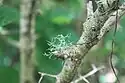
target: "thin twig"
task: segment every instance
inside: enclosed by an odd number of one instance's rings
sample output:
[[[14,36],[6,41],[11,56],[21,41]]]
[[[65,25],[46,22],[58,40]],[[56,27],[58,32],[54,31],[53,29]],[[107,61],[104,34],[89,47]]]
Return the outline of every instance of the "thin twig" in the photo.
[[[17,48],[19,48],[19,46],[20,46],[18,41],[11,39],[6,36],[8,34],[10,34],[10,32],[6,30],[4,30],[1,26],[0,28],[0,38],[1,38],[6,42],[11,45]]]
[[[87,17],[89,17],[93,15],[93,8],[92,1],[89,1],[87,4]]]
[[[103,66],[97,68],[93,63],[92,66],[93,70],[86,74],[87,75],[81,76],[80,74],[79,78],[72,82],[70,83],[76,83],[82,80],[83,80],[87,83],[91,83],[87,80],[87,76],[88,77],[94,74],[100,70],[106,68]]]
[[[37,73],[41,74],[41,76],[38,82],[39,83],[41,82],[44,76],[48,76],[54,78],[58,79],[57,78],[57,75],[48,74],[46,73],[39,72]]]

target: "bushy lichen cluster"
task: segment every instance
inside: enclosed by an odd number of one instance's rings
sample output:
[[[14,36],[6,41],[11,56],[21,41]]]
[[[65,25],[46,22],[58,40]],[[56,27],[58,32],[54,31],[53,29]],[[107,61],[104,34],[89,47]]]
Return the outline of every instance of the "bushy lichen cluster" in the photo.
[[[69,41],[69,36],[70,38],[71,34],[69,34],[65,36],[61,34],[59,35],[58,35],[55,37],[51,39],[53,40],[49,41],[48,42],[49,47],[48,50],[49,52],[44,54],[45,56],[49,56],[50,59],[54,54],[51,52],[53,52],[64,49],[72,45],[72,43],[73,42]]]

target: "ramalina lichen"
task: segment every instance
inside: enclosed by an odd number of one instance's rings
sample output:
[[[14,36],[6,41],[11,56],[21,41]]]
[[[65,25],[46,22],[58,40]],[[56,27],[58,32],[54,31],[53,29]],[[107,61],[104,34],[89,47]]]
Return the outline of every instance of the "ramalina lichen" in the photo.
[[[56,51],[64,49],[72,45],[72,43],[69,39],[71,35],[69,34],[65,36],[61,34],[59,35],[58,35],[55,37],[51,39],[53,40],[49,41],[48,42],[49,48],[47,49],[49,52],[44,54],[45,56],[49,56],[50,59],[54,54],[52,53],[55,51]]]

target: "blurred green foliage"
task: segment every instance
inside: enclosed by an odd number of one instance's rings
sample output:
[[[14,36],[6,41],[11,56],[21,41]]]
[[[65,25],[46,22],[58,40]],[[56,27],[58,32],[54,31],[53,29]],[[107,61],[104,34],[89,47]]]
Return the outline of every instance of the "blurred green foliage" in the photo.
[[[63,63],[61,60],[57,59],[53,56],[52,58],[49,58],[49,56],[44,56],[44,53],[48,52],[49,45],[47,45],[47,41],[49,41],[54,37],[60,34],[64,35],[71,34],[71,36],[69,39],[70,41],[75,42],[79,39],[79,37],[75,30],[76,26],[74,23],[74,20],[78,20],[79,17],[78,16],[81,11],[81,5],[80,0],[51,0],[53,1],[47,0],[43,0],[44,2],[41,6],[40,11],[42,11],[42,14],[38,14],[36,18],[36,32],[38,39],[37,37],[36,44],[36,49],[37,67],[37,71],[46,72],[46,73],[55,74],[59,73],[63,65]],[[10,45],[6,42],[0,37],[0,83],[19,83],[19,50],[16,48]],[[0,32],[3,28],[4,29],[8,30],[13,33],[7,36],[10,39],[19,40],[19,9],[17,5],[19,5],[19,2],[15,0],[12,0],[16,3],[10,4],[9,5],[10,0],[9,1],[5,1],[5,5],[0,6],[0,28],[1,26]],[[125,60],[125,52],[124,50],[125,46],[124,41],[125,43],[125,34],[124,36],[125,28],[125,16],[123,16],[123,17],[120,21],[116,36],[115,48],[115,52],[117,55],[119,59],[118,66],[119,64],[119,68],[125,68],[125,64],[124,66]],[[113,31],[111,31],[105,36],[104,41],[104,48],[100,49],[99,50],[100,54],[104,54],[103,55],[111,51],[111,43]],[[49,77],[45,77],[45,78],[43,81],[43,83],[54,83],[54,79],[50,79]],[[44,4],[48,1],[49,2],[48,4]]]
[[[49,48],[48,44],[47,46],[47,41],[49,41],[58,34],[67,35],[67,34],[71,34],[71,36],[69,39],[74,42],[77,41],[78,37],[74,29],[75,28],[73,24],[72,26],[72,19],[73,21],[76,17],[75,13],[77,12],[73,11],[72,7],[75,8],[73,5],[73,3],[71,1],[67,3],[71,3],[70,8],[68,8],[68,9],[60,5],[55,6],[57,7],[46,9],[46,10],[41,7],[41,12],[42,10],[43,14],[38,14],[36,18],[36,33],[38,37],[36,41],[36,50],[37,68],[37,72],[41,71],[42,72],[46,72],[51,74],[55,74],[59,73],[63,65],[63,63],[62,61],[57,59],[53,56],[52,58],[49,58],[49,56],[43,56],[45,55],[43,54],[47,52],[47,48]],[[17,76],[19,73],[19,53],[18,49],[10,45],[1,38],[0,39],[0,83],[19,83],[19,76]],[[19,40],[19,13],[20,13],[18,8],[15,8],[9,4],[10,5],[4,5],[0,6],[0,24],[1,30],[4,29],[10,31],[12,34],[6,36],[10,39]],[[53,83],[55,79],[51,79],[47,77],[44,78],[47,79],[42,81],[45,83]],[[18,78],[15,80],[13,79]],[[8,4],[7,2],[6,4]],[[54,4],[56,4],[55,2]]]
[[[3,5],[1,6],[0,7],[0,26],[3,26],[9,24],[13,22],[19,21],[19,12],[14,8],[12,8],[8,6]]]
[[[0,82],[3,83],[19,83],[19,73],[14,69],[9,67],[5,67],[3,66],[4,67],[0,66]]]

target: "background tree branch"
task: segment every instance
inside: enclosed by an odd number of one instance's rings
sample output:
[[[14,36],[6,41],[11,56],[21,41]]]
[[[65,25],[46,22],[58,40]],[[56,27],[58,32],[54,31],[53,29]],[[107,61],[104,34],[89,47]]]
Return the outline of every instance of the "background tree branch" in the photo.
[[[17,48],[19,48],[19,42],[15,40],[11,39],[9,39],[7,35],[13,34],[12,33],[6,30],[4,30],[1,26],[0,33],[0,38],[4,39],[2,40],[9,44]]]
[[[21,0],[20,11],[20,46],[21,44],[20,49],[20,58],[21,64],[20,68],[21,66],[20,79],[20,83],[35,83],[35,78],[34,76],[35,72],[34,74],[35,68],[35,37],[34,39],[35,35],[35,22],[36,12],[37,0]]]

